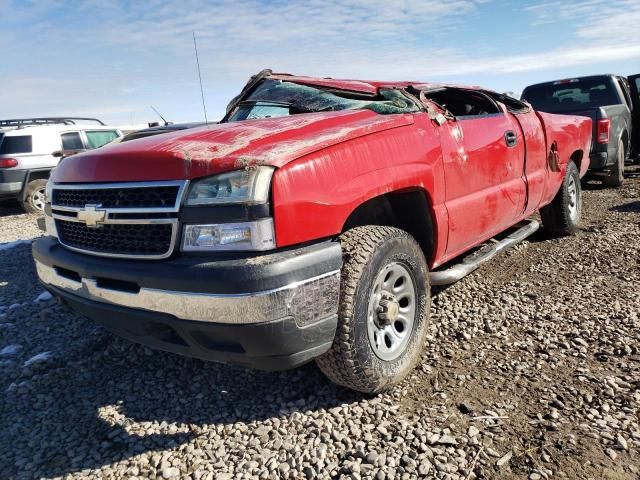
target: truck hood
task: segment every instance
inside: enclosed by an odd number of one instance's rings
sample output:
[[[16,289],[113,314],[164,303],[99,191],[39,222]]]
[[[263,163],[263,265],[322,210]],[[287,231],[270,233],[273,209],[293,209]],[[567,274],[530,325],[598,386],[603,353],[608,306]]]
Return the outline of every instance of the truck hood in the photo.
[[[256,165],[266,165],[281,167],[298,158],[342,142],[373,133],[414,123],[411,114],[389,115],[380,115],[367,110],[303,114],[284,117],[217,124],[106,146],[96,150],[68,157],[62,161],[52,174],[53,181],[57,183],[114,182],[192,179]]]

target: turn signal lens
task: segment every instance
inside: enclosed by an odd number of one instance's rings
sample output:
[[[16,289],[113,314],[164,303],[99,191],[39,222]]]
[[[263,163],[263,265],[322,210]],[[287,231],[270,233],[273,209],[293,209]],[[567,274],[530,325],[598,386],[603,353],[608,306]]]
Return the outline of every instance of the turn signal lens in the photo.
[[[275,248],[275,238],[273,222],[272,218],[267,218],[256,221],[236,223],[201,225],[186,225],[184,230],[182,251],[263,251]]]

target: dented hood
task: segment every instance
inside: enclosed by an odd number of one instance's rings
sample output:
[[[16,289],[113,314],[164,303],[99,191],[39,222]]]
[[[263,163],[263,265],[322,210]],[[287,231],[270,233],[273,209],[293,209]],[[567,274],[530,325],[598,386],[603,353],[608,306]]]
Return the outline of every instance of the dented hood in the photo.
[[[389,115],[380,115],[367,110],[328,112],[218,124],[156,136],[108,146],[64,159],[51,175],[54,182],[105,182],[191,179],[255,165],[267,165],[280,167],[300,157],[345,141],[380,131],[411,124],[413,119],[411,114]]]

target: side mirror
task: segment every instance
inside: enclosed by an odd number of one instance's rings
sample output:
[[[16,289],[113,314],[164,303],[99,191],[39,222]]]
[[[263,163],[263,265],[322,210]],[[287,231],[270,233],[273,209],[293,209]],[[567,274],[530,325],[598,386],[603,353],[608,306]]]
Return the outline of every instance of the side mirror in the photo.
[[[53,156],[60,159],[64,158],[80,153],[87,151],[86,149],[68,149],[70,150],[66,150],[56,151],[52,153]]]

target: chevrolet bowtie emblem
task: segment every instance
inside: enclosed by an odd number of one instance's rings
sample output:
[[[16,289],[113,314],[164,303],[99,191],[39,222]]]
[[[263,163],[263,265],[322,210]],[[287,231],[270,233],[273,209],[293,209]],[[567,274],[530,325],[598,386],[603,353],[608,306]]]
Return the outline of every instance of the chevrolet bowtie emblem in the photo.
[[[98,228],[100,224],[104,222],[106,218],[106,210],[99,210],[100,204],[95,205],[85,205],[83,210],[78,211],[77,216],[78,220],[84,221],[88,227],[93,228]]]

